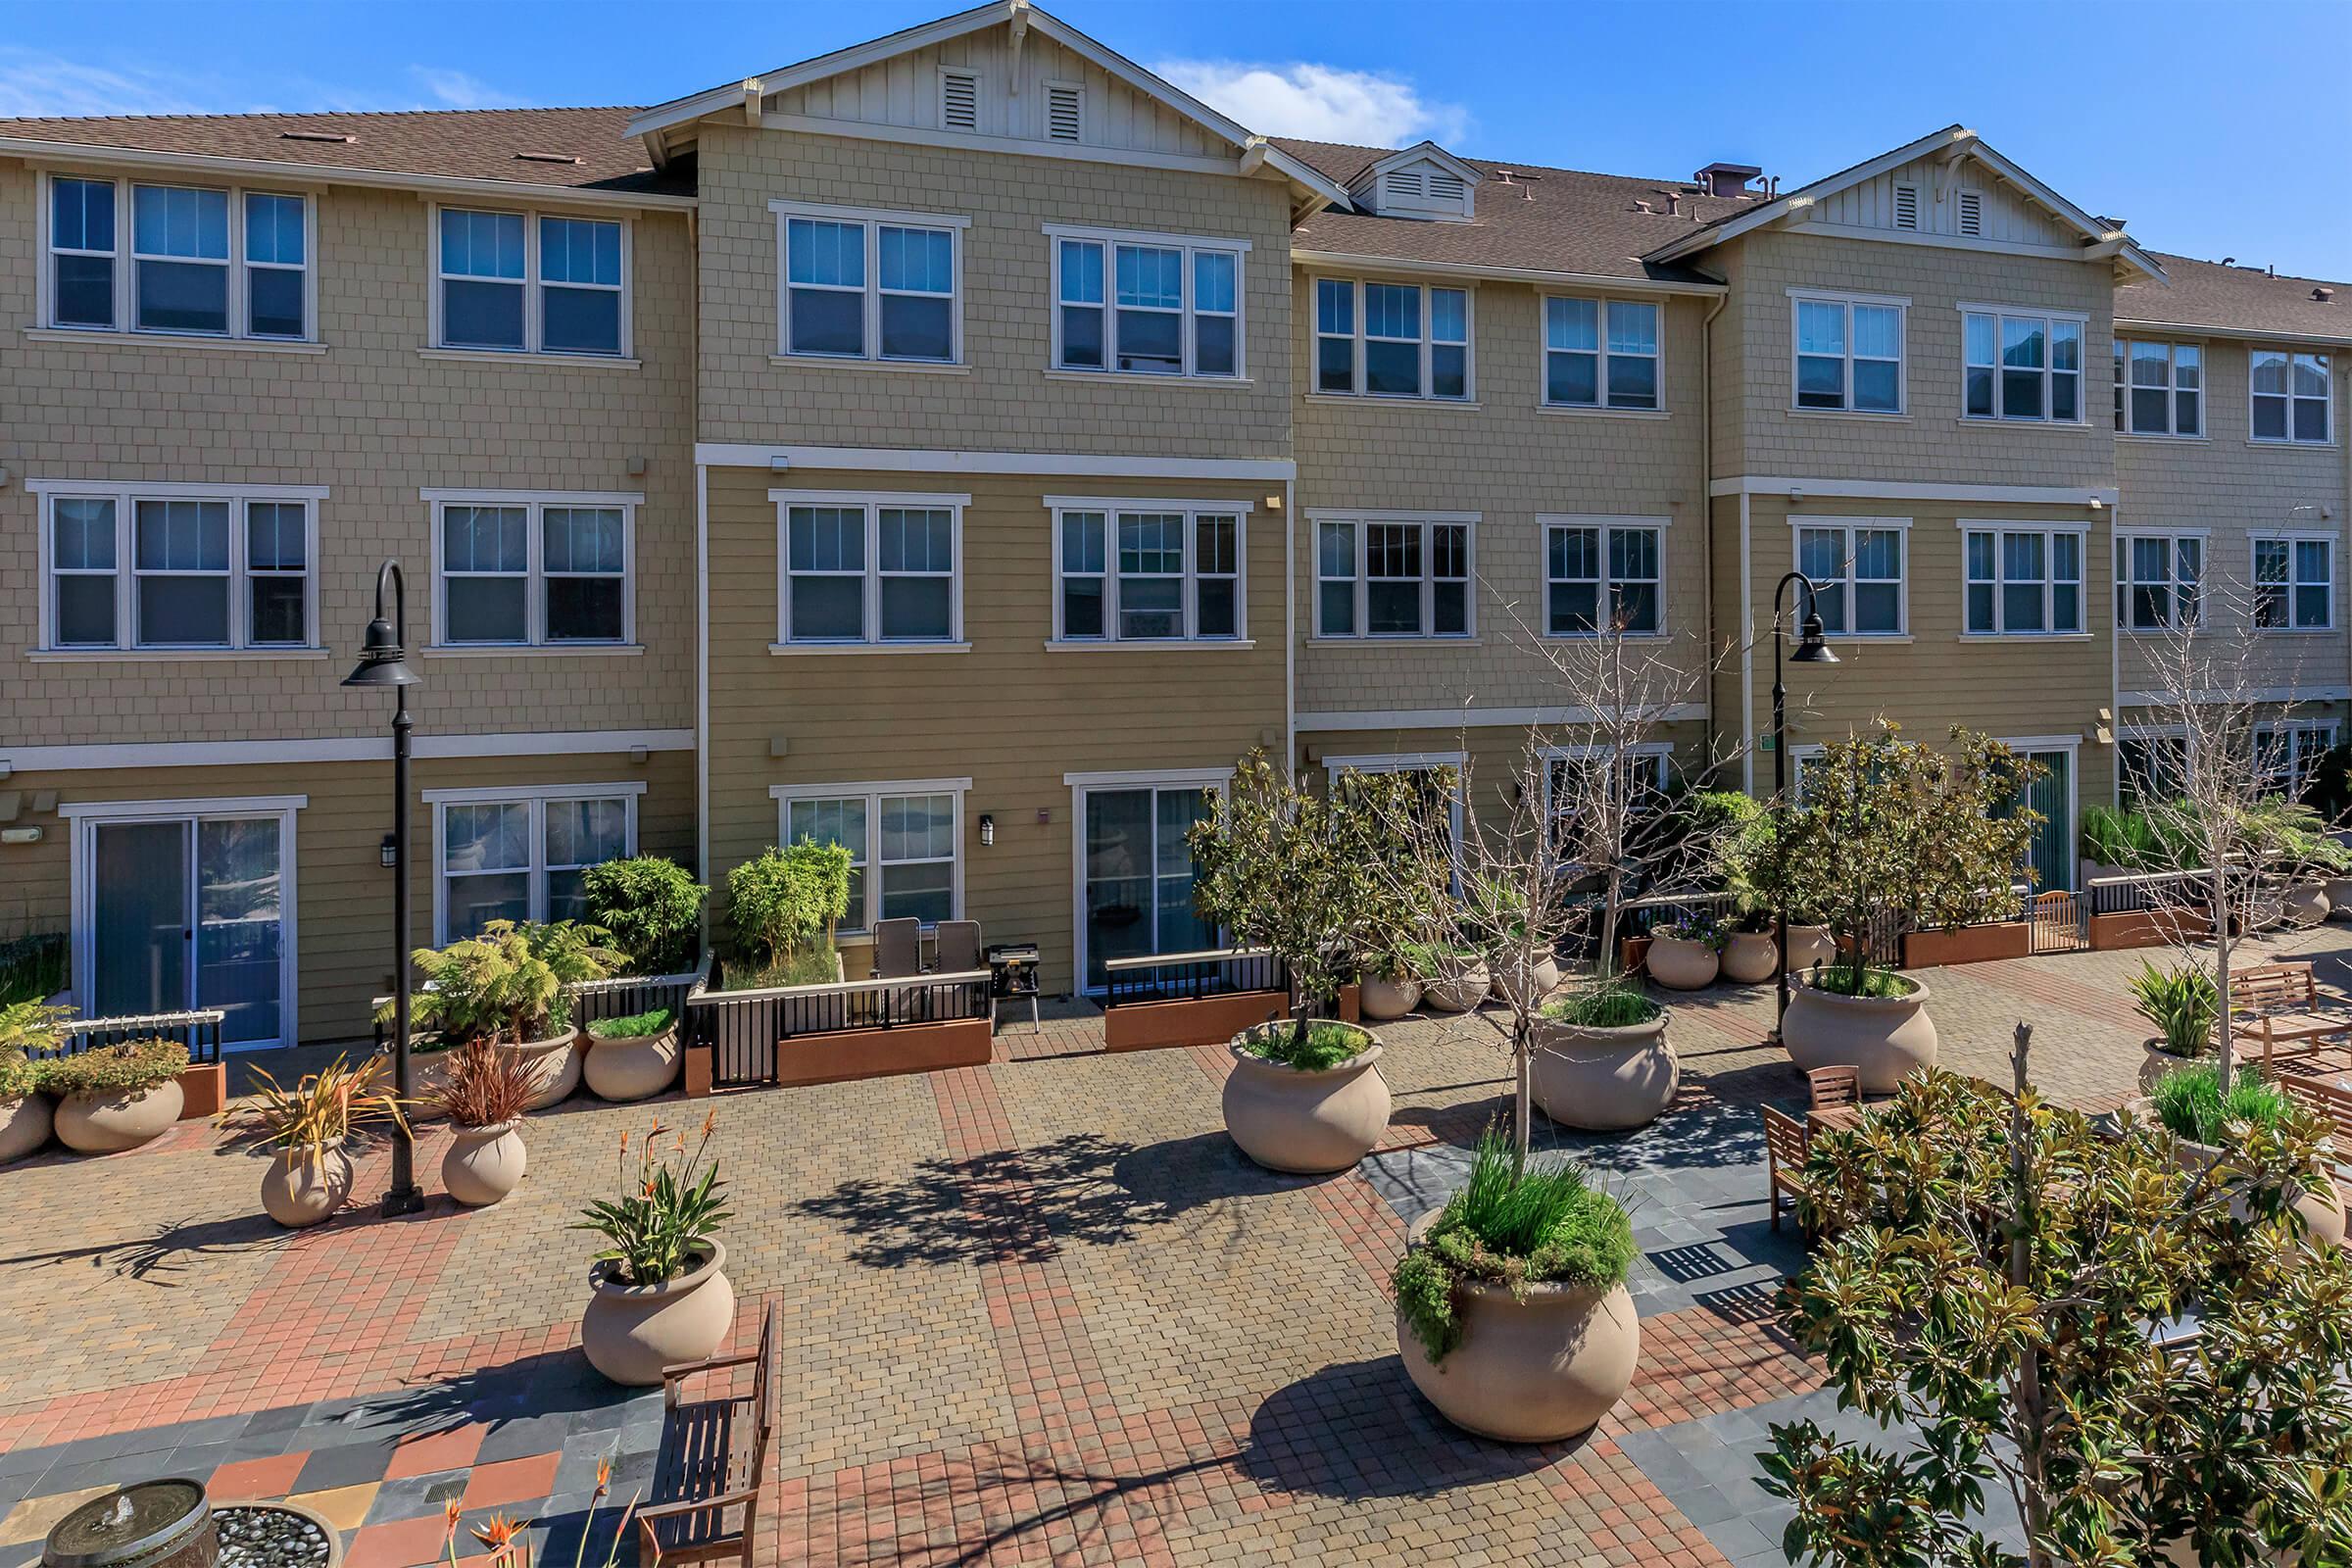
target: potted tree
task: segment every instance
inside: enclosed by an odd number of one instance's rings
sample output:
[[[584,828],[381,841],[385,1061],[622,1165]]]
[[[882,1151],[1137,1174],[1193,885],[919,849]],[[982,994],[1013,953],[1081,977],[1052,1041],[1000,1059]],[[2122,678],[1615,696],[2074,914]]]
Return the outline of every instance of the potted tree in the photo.
[[[736,959],[725,970],[728,989],[758,989],[841,983],[845,966],[835,941],[838,924],[848,910],[851,853],[843,845],[818,843],[807,837],[785,848],[771,847],[728,872],[729,914],[735,931]]]
[[[538,1090],[525,1062],[477,1039],[452,1054],[448,1076],[435,1095],[439,1107],[451,1123],[452,1141],[442,1159],[442,1187],[460,1204],[470,1207],[493,1205],[511,1193],[526,1175],[527,1151],[519,1132]]]
[[[593,1202],[572,1228],[599,1234],[607,1245],[594,1255],[590,1271],[592,1295],[582,1321],[582,1347],[593,1367],[616,1384],[647,1387],[660,1384],[664,1367],[706,1359],[723,1343],[732,1325],[735,1296],[724,1272],[725,1252],[714,1232],[729,1217],[716,1160],[705,1158],[716,1123],[714,1109],[702,1122],[700,1142],[689,1155],[683,1131],[674,1134],[659,1120],[636,1144],[633,1173],[629,1133],[621,1134],[622,1196]]]
[[[597,1020],[587,1026],[586,1079],[591,1090],[603,1100],[619,1102],[643,1100],[666,1091],[676,1078],[680,1057],[678,1013],[673,1007],[664,1006],[630,1015]]]
[[[190,1062],[185,1045],[159,1037],[95,1048],[42,1062],[37,1069],[39,1088],[56,1098],[55,1134],[70,1148],[80,1152],[113,1152],[139,1147],[169,1130],[179,1119],[185,1103],[179,1078]]]
[[[696,968],[701,917],[709,893],[683,865],[662,857],[642,856],[603,862],[583,872],[582,887],[590,923],[606,933],[606,940],[621,956],[620,973],[654,976],[683,974]]]
[[[1421,1002],[1424,988],[1416,967],[1418,946],[1407,938],[1390,935],[1358,958],[1359,1006],[1363,1017],[1375,1021],[1393,1021],[1408,1015]]]
[[[1782,1043],[1799,1069],[1844,1064],[1858,1068],[1864,1093],[1888,1094],[1906,1074],[1936,1062],[1937,1042],[1924,983],[1869,960],[1872,918],[1883,907],[1906,909],[1924,925],[1949,925],[1982,906],[1986,887],[2007,888],[2020,873],[2040,816],[2019,804],[2041,769],[1988,737],[1954,728],[1948,753],[1902,740],[1897,726],[1886,722],[1877,732],[1831,745],[1806,773],[1806,804],[1788,816],[1780,872],[1793,884],[1811,887],[1832,930],[1838,956],[1803,974],[1792,973]]]
[[[19,1159],[40,1149],[50,1138],[53,1125],[52,1105],[40,1087],[41,1068],[27,1054],[36,1050],[48,1053],[56,1050],[73,1009],[24,1000],[0,1007],[0,1165]]]
[[[1692,915],[1652,928],[1644,965],[1651,979],[1672,990],[1696,991],[1715,983],[1726,935],[1714,921],[1702,915]]]
[[[2211,1058],[2215,1050],[2214,1032],[2218,1017],[2219,993],[2212,974],[2193,960],[2183,962],[2160,972],[2151,960],[2143,960],[2141,970],[2127,981],[2134,999],[2134,1010],[2155,1025],[2159,1034],[2143,1042],[2144,1057],[2138,1078],[2142,1094],[2152,1094],[2161,1080],[2180,1069]]]
[[[1432,1009],[1452,1013],[1472,1011],[1493,993],[1493,973],[1477,944],[1458,940],[1435,940],[1420,945],[1422,999]]]
[[[1544,1002],[1536,1027],[1531,1088],[1535,1103],[1555,1123],[1582,1130],[1625,1130],[1645,1125],[1669,1108],[1679,1088],[1679,1059],[1667,1041],[1668,1010],[1634,982],[1623,978]]]
[[[1505,1442],[1555,1442],[1592,1429],[1626,1393],[1638,1364],[1641,1329],[1625,1280],[1636,1247],[1624,1207],[1571,1165],[1522,1160],[1508,1136],[1491,1126],[1482,1137],[1467,1183],[1443,1208],[1420,1224],[1392,1276],[1399,1355],[1415,1385],[1448,1421],[1474,1434]]]
[[[1720,974],[1738,984],[1752,984],[1771,979],[1778,970],[1780,954],[1774,934],[1775,906],[1771,897],[1767,868],[1774,851],[1774,821],[1761,803],[1740,791],[1705,791],[1692,795],[1685,808],[1689,832],[1701,838],[1710,848],[1714,878],[1731,898],[1731,914],[1722,924],[1723,943],[1719,953]]]
[[[1229,1042],[1233,1064],[1222,1094],[1226,1129],[1247,1155],[1271,1169],[1308,1174],[1345,1169],[1367,1153],[1387,1127],[1392,1097],[1378,1067],[1383,1045],[1370,1030],[1336,1019],[1340,988],[1373,933],[1389,928],[1379,904],[1389,884],[1376,867],[1394,852],[1388,820],[1414,786],[1406,775],[1380,774],[1341,779],[1326,798],[1288,781],[1258,750],[1239,763],[1230,790],[1188,835],[1196,869],[1194,895],[1198,912],[1239,946],[1276,954],[1290,973],[1291,1016],[1249,1027]]]
[[[534,1110],[563,1100],[578,1085],[581,1068],[567,986],[605,977],[619,956],[598,945],[602,931],[568,922],[539,925],[493,919],[476,937],[415,953],[415,960],[426,983],[416,995],[415,1016],[435,1028],[448,1048],[481,1041],[515,1056],[532,1079]],[[421,1088],[435,1103],[451,1069],[447,1062],[436,1063]]]
[[[370,1124],[388,1122],[406,1128],[403,1106],[387,1086],[389,1059],[377,1054],[353,1069],[340,1054],[324,1070],[303,1076],[290,1091],[265,1069],[256,1068],[251,1101],[223,1108],[220,1123],[270,1155],[261,1181],[261,1202],[270,1218],[286,1228],[305,1228],[330,1218],[348,1198],[354,1174],[348,1144],[354,1133]]]

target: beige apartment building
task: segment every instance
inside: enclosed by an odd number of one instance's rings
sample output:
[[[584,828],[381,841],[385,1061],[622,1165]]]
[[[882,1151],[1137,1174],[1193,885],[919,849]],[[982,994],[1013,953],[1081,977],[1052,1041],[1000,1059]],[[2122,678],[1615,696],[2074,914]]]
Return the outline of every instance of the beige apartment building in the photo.
[[[1592,698],[1575,673],[1604,619],[1638,634],[1664,687],[1658,777],[1769,785],[1772,595],[1791,568],[1818,578],[1841,662],[1791,685],[1792,751],[1889,715],[1927,734],[1964,721],[2048,760],[2043,878],[2069,884],[2078,811],[2165,763],[2157,658],[2184,614],[2248,617],[2293,760],[2333,740],[2352,690],[2339,545],[2352,475],[2342,375],[2352,306],[2332,285],[2155,253],[1956,126],[1802,186],[1731,164],[1664,180],[1259,136],[1022,0],[997,4],[649,109],[0,122],[0,931],[70,930],[75,1004],[98,1014],[220,1005],[240,1045],[356,1036],[390,970],[388,703],[342,687],[386,557],[405,567],[417,742],[414,888],[421,942],[574,910],[583,867],[627,852],[672,854],[713,881],[765,846],[807,834],[849,844],[858,866],[851,922],[962,916],[1042,948],[1049,990],[1099,986],[1109,958],[1202,947],[1182,833],[1250,749],[1307,772],[1511,765],[1532,725],[1571,725]]]

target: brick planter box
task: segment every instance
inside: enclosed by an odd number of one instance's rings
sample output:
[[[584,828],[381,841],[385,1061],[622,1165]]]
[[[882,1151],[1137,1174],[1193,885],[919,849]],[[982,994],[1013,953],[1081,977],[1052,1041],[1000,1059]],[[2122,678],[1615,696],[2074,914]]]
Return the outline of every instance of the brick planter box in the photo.
[[[1940,931],[1906,932],[1903,936],[1903,967],[1910,969],[2029,956],[2031,952],[2031,929],[2025,922],[2006,922]]]
[[[2091,915],[2088,922],[2088,943],[2092,951],[2110,951],[2164,946],[2180,940],[2201,940],[2211,935],[2210,921],[2186,911],[2142,910]]]
[[[1290,998],[1282,991],[1264,990],[1225,994],[1201,999],[1124,1004],[1108,1008],[1104,1014],[1105,1050],[1119,1052],[1224,1043],[1246,1028],[1288,1014]]]
[[[781,1041],[776,1044],[774,1087],[803,1086],[988,1064],[993,1058],[993,1021],[986,1017],[882,1028],[838,1031]],[[688,1046],[684,1054],[684,1089],[689,1098],[707,1097],[714,1092],[713,1049]]]

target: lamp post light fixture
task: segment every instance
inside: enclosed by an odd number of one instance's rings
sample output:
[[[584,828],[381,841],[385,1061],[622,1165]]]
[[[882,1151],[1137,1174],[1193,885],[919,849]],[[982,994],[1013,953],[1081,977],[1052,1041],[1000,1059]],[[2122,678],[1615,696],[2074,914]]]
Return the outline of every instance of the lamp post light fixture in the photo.
[[[349,688],[392,688],[397,698],[392,724],[394,767],[394,825],[382,860],[394,871],[394,1092],[404,1103],[413,1094],[410,1018],[412,998],[412,905],[410,875],[410,777],[412,723],[405,690],[421,679],[406,664],[405,581],[397,559],[387,559],[378,571],[374,614],[366,631],[359,662],[341,684]],[[404,1120],[395,1125],[390,1185],[384,1200],[384,1214],[394,1217],[422,1209],[423,1198],[416,1180],[414,1136]],[[386,613],[387,588],[390,594],[391,616]]]
[[[1809,664],[1838,663],[1838,656],[1827,644],[1818,608],[1818,588],[1800,572],[1790,570],[1776,587],[1773,627],[1774,657],[1773,708],[1776,853],[1786,852],[1787,779],[1786,687],[1783,672],[1785,595],[1791,582],[1798,584],[1799,638],[1797,647],[1788,657],[1790,662]],[[1788,926],[1786,876],[1776,876],[1776,937],[1779,954],[1775,1040],[1780,1042],[1788,1003]]]

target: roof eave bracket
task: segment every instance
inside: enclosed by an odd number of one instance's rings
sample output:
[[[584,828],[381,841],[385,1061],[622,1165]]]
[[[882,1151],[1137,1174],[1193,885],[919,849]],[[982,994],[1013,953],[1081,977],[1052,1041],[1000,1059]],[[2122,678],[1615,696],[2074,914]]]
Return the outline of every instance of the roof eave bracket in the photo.
[[[746,122],[754,128],[761,127],[762,121],[764,89],[760,77],[752,77],[744,80],[742,84],[744,112]]]

